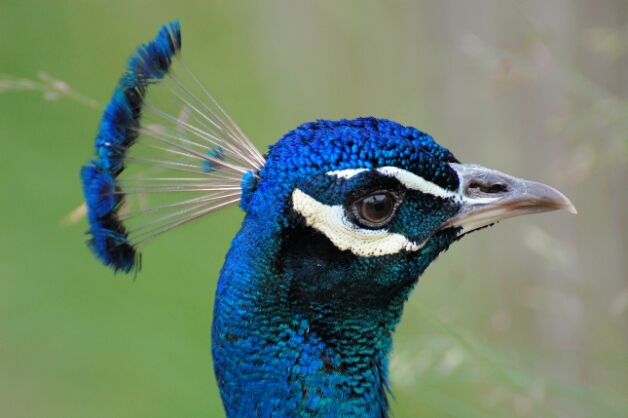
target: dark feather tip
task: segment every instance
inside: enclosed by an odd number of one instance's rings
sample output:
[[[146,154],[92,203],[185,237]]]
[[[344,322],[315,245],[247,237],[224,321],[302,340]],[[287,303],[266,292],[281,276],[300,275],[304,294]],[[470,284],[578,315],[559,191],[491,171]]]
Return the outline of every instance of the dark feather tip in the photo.
[[[93,222],[89,232],[92,236],[88,241],[88,245],[92,251],[102,263],[109,267],[113,268],[114,272],[122,271],[128,273],[135,267],[138,259],[135,248],[127,241],[127,233],[123,226],[113,217],[110,219],[104,219]]]
[[[180,23],[175,21],[163,26],[153,41],[143,45],[138,48],[135,55],[129,58],[127,65],[127,72],[120,81],[121,86],[126,88],[135,87],[144,87],[161,79],[168,73],[172,61],[172,57],[180,51],[181,45]]]

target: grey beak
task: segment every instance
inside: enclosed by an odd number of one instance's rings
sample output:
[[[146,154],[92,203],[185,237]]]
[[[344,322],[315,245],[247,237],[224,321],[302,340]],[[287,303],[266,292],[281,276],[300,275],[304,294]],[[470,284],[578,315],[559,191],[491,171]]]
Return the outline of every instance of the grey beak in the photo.
[[[460,235],[511,217],[563,209],[576,215],[576,210],[572,203],[561,193],[555,189],[542,183],[516,178],[495,170],[472,164],[453,164],[449,164],[458,174],[460,181],[459,193],[463,199],[463,205],[457,214],[446,222],[442,227],[461,227]]]

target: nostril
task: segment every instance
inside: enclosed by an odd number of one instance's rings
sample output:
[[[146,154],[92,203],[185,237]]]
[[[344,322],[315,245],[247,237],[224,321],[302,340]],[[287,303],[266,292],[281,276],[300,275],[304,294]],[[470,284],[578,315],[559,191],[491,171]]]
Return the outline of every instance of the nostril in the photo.
[[[487,185],[476,182],[469,183],[468,189],[471,194],[477,193],[488,194],[495,194],[504,193],[509,191],[507,185],[500,183],[495,183]]]

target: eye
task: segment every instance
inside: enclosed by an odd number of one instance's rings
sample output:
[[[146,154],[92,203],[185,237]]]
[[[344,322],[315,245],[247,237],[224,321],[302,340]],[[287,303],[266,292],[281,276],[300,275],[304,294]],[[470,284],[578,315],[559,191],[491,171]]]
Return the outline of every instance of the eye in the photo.
[[[388,218],[392,214],[393,208],[393,200],[391,196],[386,194],[376,194],[366,198],[361,201],[361,205],[360,212],[363,218],[368,221],[374,223],[380,223]]]
[[[352,222],[364,227],[371,229],[381,228],[392,220],[394,213],[401,202],[401,198],[395,194],[384,191],[379,191],[356,200],[351,204],[347,212]]]

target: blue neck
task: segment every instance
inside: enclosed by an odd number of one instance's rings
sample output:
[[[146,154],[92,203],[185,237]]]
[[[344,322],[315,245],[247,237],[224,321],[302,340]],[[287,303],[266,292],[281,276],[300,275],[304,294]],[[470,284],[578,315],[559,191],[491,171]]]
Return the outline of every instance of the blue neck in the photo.
[[[391,348],[392,333],[401,316],[403,304],[419,275],[435,256],[429,255],[410,257],[402,268],[392,258],[389,264],[378,260],[377,268],[370,268],[368,261],[360,261],[348,252],[339,251],[323,237],[304,226],[289,229],[263,221],[282,214],[248,212],[240,231],[233,242],[220,276],[216,297],[212,335],[212,347],[216,377],[228,417],[312,416],[387,417],[387,356]]]

